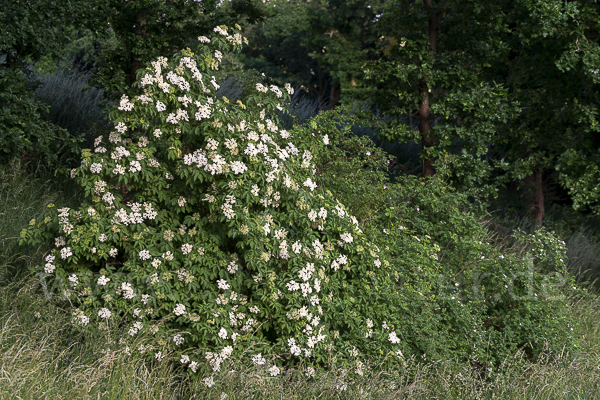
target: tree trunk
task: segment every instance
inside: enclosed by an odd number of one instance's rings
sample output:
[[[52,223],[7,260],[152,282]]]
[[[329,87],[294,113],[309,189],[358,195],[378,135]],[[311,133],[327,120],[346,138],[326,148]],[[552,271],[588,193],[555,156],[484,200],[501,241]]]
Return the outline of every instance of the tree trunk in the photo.
[[[536,222],[538,226],[541,226],[545,215],[544,202],[543,179],[543,172],[541,168],[538,168],[534,173],[535,190],[534,203],[534,213]]]
[[[136,18],[135,33],[143,38],[146,33],[146,11],[145,10],[137,12]],[[142,62],[138,59],[137,59],[132,55],[130,62],[130,66],[129,73],[128,77],[130,86],[136,81],[136,71],[142,67]]]
[[[429,90],[427,84],[426,78],[422,78],[420,82],[419,89],[420,98],[419,99],[419,130],[421,137],[421,147],[423,160],[422,163],[422,176],[426,178],[434,175],[433,158],[428,154],[428,150],[433,146],[435,142],[431,132],[430,116],[429,97]]]
[[[433,167],[433,157],[429,154],[429,150],[435,143],[432,133],[429,94],[430,90],[427,80],[427,76],[423,76],[419,82],[419,100],[418,107],[419,129],[421,140],[421,147],[423,160],[422,167],[422,176],[426,178],[433,176],[435,171]],[[439,21],[443,18],[448,6],[449,0],[446,0],[438,14],[432,5],[432,0],[424,0],[424,4],[429,15],[428,25],[429,46],[431,57],[435,59],[437,46],[437,33],[439,25]]]
[[[330,95],[329,99],[328,110],[333,110],[338,101],[340,100],[341,96],[341,88],[339,84],[334,84],[332,83]]]

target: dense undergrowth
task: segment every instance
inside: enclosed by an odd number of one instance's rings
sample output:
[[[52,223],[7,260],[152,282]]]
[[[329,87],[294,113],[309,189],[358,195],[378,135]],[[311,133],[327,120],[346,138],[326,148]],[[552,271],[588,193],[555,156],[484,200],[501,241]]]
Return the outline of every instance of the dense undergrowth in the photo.
[[[40,280],[27,274],[28,269],[38,262],[45,249],[18,246],[19,231],[33,217],[39,217],[51,202],[76,203],[80,200],[68,181],[60,185],[49,185],[54,176],[42,173],[33,175],[20,166],[2,171],[0,187],[2,198],[2,289],[0,297],[0,363],[3,374],[0,380],[0,392],[3,398],[116,398],[232,398],[287,398],[296,399],[321,398],[491,399],[596,398],[600,382],[600,332],[599,325],[600,298],[595,295],[577,295],[567,299],[566,306],[576,324],[574,334],[581,347],[573,352],[547,350],[530,359],[522,350],[506,357],[494,372],[484,371],[468,363],[456,363],[451,360],[427,362],[418,356],[411,356],[391,367],[380,369],[375,361],[365,366],[363,376],[341,368],[319,371],[314,378],[307,379],[302,370],[289,368],[276,378],[266,376],[260,368],[240,365],[223,371],[214,378],[219,384],[209,388],[200,380],[191,381],[188,374],[166,362],[151,361],[127,354],[127,350],[118,344],[120,331],[79,333],[73,330],[69,305],[56,297],[47,300]],[[151,344],[152,338],[141,335],[129,347]],[[501,248],[503,240],[491,234],[490,238]],[[579,248],[594,251],[593,245],[589,248],[579,241]],[[593,243],[593,237],[586,237],[589,243]]]

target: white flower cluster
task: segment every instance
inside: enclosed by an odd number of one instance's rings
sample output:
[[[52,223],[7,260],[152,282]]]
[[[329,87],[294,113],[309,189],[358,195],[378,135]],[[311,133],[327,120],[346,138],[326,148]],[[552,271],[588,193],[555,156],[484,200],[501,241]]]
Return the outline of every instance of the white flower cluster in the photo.
[[[184,121],[188,121],[189,123],[189,118],[186,110],[178,109],[177,109],[176,113],[170,113],[167,118],[166,121],[167,123],[176,124],[183,120]]]
[[[174,336],[173,340],[175,344],[176,345],[178,346],[184,343],[184,339],[181,334],[178,334]],[[189,358],[188,359],[189,361]]]
[[[221,279],[217,281],[218,288],[222,290],[228,290],[230,289],[230,285],[228,284],[226,280],[222,279]]]
[[[254,365],[264,365],[266,362],[265,358],[263,357],[261,353],[258,354],[252,357],[252,361]]]
[[[120,103],[118,107],[119,110],[124,111],[129,111],[133,110],[134,106],[134,105],[131,101],[130,103],[129,99],[127,95],[123,94],[121,100],[120,98]]]
[[[186,243],[181,246],[181,248],[183,255],[187,255],[188,254],[193,250],[193,246],[190,244]]]
[[[105,286],[110,280],[111,279],[107,277],[104,275],[100,275],[102,276],[98,279],[97,284],[100,286]]]
[[[332,261],[330,267],[335,271],[336,271],[341,267],[339,266],[343,265],[347,264],[347,256],[345,255],[340,255],[336,260]]]
[[[101,308],[98,312],[98,316],[103,319],[108,319],[110,318],[112,314],[111,311],[106,308]]]
[[[120,133],[125,133],[127,131],[127,127],[123,122],[119,122],[115,127],[116,130]]]
[[[158,112],[161,112],[166,110],[166,105],[160,101],[157,101],[156,104],[156,108]]]
[[[111,154],[111,159],[112,159],[116,161],[122,160],[120,159],[124,157],[129,157],[131,153],[124,147],[123,146],[119,146],[115,148],[115,149]]]
[[[58,209],[59,224],[63,232],[67,234],[71,233],[73,229],[73,225],[69,222],[70,212],[69,214],[70,208],[66,207],[64,208]],[[61,257],[62,255],[62,250],[61,252]],[[63,257],[63,259],[65,258],[67,257]]]
[[[44,269],[45,272],[49,274],[51,274],[55,271],[56,267],[53,263],[55,259],[55,256],[51,255],[47,255],[45,259],[46,263]]]
[[[235,204],[236,200],[234,196],[230,195],[228,195],[225,202],[221,207],[223,213],[227,219],[232,219],[235,217],[235,213],[233,209],[233,204]]]
[[[143,324],[140,322],[138,321],[134,323],[132,327],[130,327],[129,332],[128,332],[130,336],[134,336],[137,332],[143,328]]]
[[[396,332],[394,331],[393,331],[389,333],[388,337],[389,341],[393,344],[397,344],[400,343],[400,339],[397,336]]]
[[[102,172],[102,164],[98,163],[92,163],[90,167],[90,172],[98,174]]]
[[[185,314],[186,310],[186,309],[185,305],[181,304],[178,303],[174,309],[173,312],[176,316],[180,316]]]
[[[62,259],[66,259],[71,256],[73,255],[73,254],[70,247],[65,247],[61,249],[60,254]]]

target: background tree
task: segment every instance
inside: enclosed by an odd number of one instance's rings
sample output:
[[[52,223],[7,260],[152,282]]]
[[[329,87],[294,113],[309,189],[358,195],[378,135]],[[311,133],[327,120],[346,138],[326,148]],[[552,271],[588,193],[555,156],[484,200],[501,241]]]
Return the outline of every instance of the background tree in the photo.
[[[65,0],[50,2],[30,0],[10,0],[3,3],[0,13],[0,24],[2,28],[0,34],[0,106],[2,110],[0,114],[0,163],[8,163],[17,156],[21,156],[25,159],[37,158],[49,162],[58,160],[61,154],[68,158],[76,151],[76,138],[69,137],[66,131],[46,121],[47,108],[40,103],[33,93],[36,84],[32,79],[32,72],[29,66],[45,55],[58,53],[61,44],[69,40],[52,27],[62,23],[68,16],[77,15],[77,1]]]
[[[373,85],[373,95],[379,111],[392,118],[384,130],[384,136],[393,141],[416,141],[420,143],[422,154],[422,177],[431,177],[435,172],[435,166],[448,168],[456,183],[465,188],[483,183],[490,169],[486,156],[496,136],[498,124],[514,116],[515,110],[507,103],[507,89],[485,75],[491,60],[505,53],[506,47],[498,34],[506,28],[498,3],[450,0],[438,1],[426,0],[422,2],[390,2],[385,5],[377,27],[380,38],[380,59],[366,65],[365,70]]]
[[[364,74],[361,68],[363,61],[376,59],[377,32],[373,28],[377,20],[377,11],[383,3],[381,0],[354,0],[346,1],[335,0],[331,1],[271,1],[265,8],[266,19],[248,29],[248,35],[251,46],[245,50],[243,59],[246,68],[254,68],[269,75],[273,79],[280,81],[292,80],[296,85],[301,86],[310,97],[317,98],[323,106],[326,102],[331,110],[341,99],[343,90],[349,94],[359,88]]]

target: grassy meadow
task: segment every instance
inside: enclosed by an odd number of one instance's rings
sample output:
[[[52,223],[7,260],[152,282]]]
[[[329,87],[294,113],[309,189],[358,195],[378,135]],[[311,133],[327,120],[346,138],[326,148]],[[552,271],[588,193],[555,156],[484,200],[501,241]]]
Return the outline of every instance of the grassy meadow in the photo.
[[[45,248],[25,248],[18,245],[19,234],[32,218],[38,218],[50,203],[73,206],[78,202],[77,193],[67,180],[60,179],[41,169],[34,172],[18,164],[0,171],[0,399],[193,399],[373,399],[597,399],[600,395],[600,295],[592,294],[588,298],[570,299],[571,311],[578,323],[575,333],[581,340],[581,348],[578,354],[543,355],[535,363],[521,361],[519,353],[506,361],[500,370],[483,373],[467,364],[455,363],[451,361],[428,363],[415,359],[408,359],[394,370],[382,371],[372,364],[359,378],[345,370],[332,370],[309,379],[297,371],[285,370],[276,378],[268,377],[248,366],[221,371],[210,389],[199,379],[192,381],[188,375],[166,361],[134,358],[114,340],[120,333],[112,331],[83,335],[72,330],[69,306],[55,297],[48,300],[38,279],[28,272],[30,267],[40,262]],[[582,231],[565,239],[573,246],[570,250],[570,268],[583,277],[595,277],[593,269],[600,258],[600,247],[590,232]],[[147,340],[141,335],[138,340]]]

